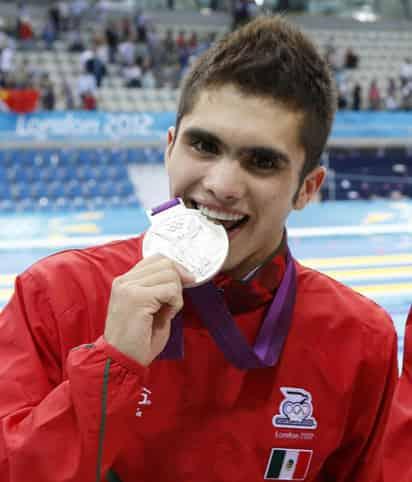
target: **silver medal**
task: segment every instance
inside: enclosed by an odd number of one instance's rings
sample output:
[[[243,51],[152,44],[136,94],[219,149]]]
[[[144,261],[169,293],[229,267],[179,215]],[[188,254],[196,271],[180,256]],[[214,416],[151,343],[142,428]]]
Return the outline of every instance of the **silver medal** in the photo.
[[[208,281],[219,272],[228,254],[229,248],[229,241],[225,228],[221,225],[215,224],[197,210],[187,208],[181,203],[150,217],[152,224],[146,233],[143,240],[143,258],[156,254],[162,254],[179,263],[195,276],[195,282],[190,286],[197,286]]]

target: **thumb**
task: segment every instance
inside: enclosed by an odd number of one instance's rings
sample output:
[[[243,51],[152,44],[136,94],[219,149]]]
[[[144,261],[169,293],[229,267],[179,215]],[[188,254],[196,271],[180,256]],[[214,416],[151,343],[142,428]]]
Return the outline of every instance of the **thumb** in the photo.
[[[183,286],[187,286],[193,284],[196,280],[195,275],[182,265],[176,262],[175,264],[180,278],[183,285]]]

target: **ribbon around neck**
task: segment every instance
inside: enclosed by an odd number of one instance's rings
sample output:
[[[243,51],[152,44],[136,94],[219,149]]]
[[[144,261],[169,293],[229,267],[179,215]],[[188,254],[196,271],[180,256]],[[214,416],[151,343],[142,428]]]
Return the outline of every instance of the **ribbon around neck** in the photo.
[[[192,302],[196,311],[216,343],[225,356],[227,360],[240,369],[262,368],[274,366],[279,358],[291,324],[293,311],[296,295],[296,267],[292,256],[288,248],[286,255],[286,269],[280,285],[260,328],[255,344],[251,346],[240,331],[229,311],[222,294],[212,282],[196,287],[184,290]],[[171,333],[168,341],[163,351],[158,355],[157,359],[182,359],[184,355],[183,328],[183,315],[180,311],[171,322]]]

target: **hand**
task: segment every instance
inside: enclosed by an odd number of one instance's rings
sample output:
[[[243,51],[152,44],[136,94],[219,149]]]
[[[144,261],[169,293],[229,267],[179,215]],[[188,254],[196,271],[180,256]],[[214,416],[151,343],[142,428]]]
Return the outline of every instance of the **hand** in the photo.
[[[179,264],[162,255],[155,255],[144,259],[138,263],[129,271],[113,280],[104,334],[105,340],[122,352],[145,366],[149,365],[156,356],[164,349],[170,334],[171,321],[183,306],[182,290],[184,285],[193,283],[194,279],[192,275]]]

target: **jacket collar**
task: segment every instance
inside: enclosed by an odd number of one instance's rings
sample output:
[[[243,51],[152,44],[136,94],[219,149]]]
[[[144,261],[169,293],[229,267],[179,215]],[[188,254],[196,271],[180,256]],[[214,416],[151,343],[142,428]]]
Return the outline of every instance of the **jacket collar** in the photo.
[[[274,253],[269,256],[267,260],[241,280],[234,279],[223,273],[216,275],[213,281],[216,286],[223,291],[224,297],[229,310],[234,314],[254,310],[263,305],[271,301],[282,279],[286,269],[287,238],[285,233],[281,243]]]

